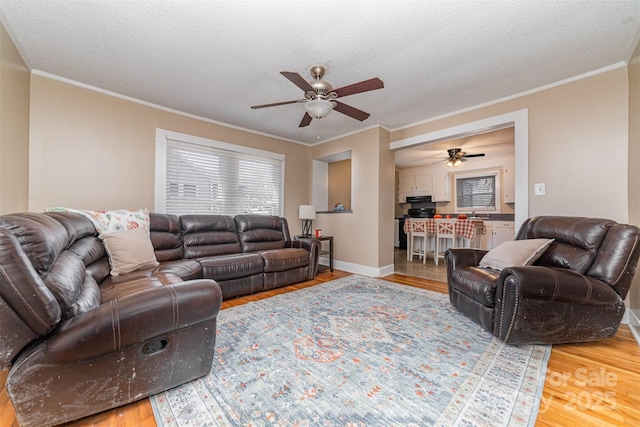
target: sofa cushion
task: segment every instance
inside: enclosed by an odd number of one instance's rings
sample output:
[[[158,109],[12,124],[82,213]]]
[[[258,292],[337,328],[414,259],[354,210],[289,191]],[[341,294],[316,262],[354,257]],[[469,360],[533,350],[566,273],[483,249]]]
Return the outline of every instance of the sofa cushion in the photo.
[[[308,266],[310,263],[310,259],[309,252],[300,248],[287,248],[281,249],[264,251],[258,252],[264,260],[264,272],[280,272]]]
[[[155,251],[156,259],[160,262],[178,260],[184,257],[183,243],[180,226],[180,221],[179,217],[175,215],[154,213],[150,213],[150,238]]]
[[[154,274],[169,273],[179,276],[185,281],[203,278],[203,269],[201,264],[194,259],[181,259],[178,260],[163,262],[155,269]]]
[[[238,254],[213,257],[199,260],[203,269],[203,277],[209,279],[220,281],[235,279],[262,273],[264,262],[262,257],[256,253],[250,253],[248,254]]]
[[[143,268],[154,267],[158,265],[148,233],[146,229],[144,227],[123,231],[100,234],[100,239],[104,242],[106,250],[108,254],[111,266],[111,275],[115,276],[132,272]]]
[[[508,241],[504,242],[484,255],[479,264],[480,267],[491,268],[497,270],[513,266],[525,266],[533,264],[544,252],[554,239],[526,239],[524,240]]]
[[[232,217],[221,215],[184,215],[180,217],[181,227],[183,233],[184,253],[184,258],[199,258],[238,253],[241,251],[240,243],[236,231],[235,223]]]
[[[276,216],[254,215],[236,215],[235,219],[237,230],[242,248],[242,252],[253,252],[274,249],[286,248],[287,238],[286,234],[288,233],[283,225],[283,218]]]

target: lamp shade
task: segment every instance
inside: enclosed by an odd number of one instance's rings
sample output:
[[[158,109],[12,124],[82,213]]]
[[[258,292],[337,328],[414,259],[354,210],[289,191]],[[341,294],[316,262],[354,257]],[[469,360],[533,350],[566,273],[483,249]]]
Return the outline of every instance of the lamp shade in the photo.
[[[312,220],[316,218],[316,209],[314,205],[300,205],[299,208],[299,219],[310,219]]]
[[[328,115],[333,108],[333,104],[329,101],[322,99],[315,99],[309,101],[305,103],[304,107],[307,113],[313,117],[313,118],[320,119]]]

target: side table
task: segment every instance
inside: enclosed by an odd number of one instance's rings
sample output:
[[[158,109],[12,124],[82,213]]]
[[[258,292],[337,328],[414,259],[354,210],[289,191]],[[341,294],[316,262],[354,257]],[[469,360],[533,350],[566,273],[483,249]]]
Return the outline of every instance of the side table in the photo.
[[[324,255],[329,254],[329,261],[330,271],[333,272],[334,270],[334,257],[333,236],[324,236],[320,237],[310,236],[305,236],[297,235],[293,237],[296,239],[307,238],[319,240],[321,243],[321,247],[318,255]],[[329,241],[329,246],[328,250],[322,249],[322,241]]]

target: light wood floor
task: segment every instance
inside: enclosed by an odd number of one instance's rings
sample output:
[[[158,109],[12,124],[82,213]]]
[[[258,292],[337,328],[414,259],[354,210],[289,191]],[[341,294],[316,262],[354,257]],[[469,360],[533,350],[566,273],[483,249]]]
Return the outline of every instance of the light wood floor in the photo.
[[[622,325],[614,338],[594,343],[555,345],[552,350],[536,426],[640,426],[640,349],[627,326]],[[148,398],[135,403],[90,417],[78,422],[70,423],[65,427],[157,427]],[[344,272],[324,270],[312,281],[250,296],[233,299],[223,303],[223,309],[279,294],[293,291],[349,275]],[[18,427],[13,410],[4,387],[6,372],[0,372],[0,427]],[[386,280],[439,292],[447,293],[446,284],[398,274],[383,277]]]

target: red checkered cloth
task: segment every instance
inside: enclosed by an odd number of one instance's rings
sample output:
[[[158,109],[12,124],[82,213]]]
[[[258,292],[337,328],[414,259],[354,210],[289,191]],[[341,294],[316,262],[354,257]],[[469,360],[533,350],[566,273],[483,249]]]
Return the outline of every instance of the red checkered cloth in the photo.
[[[455,219],[455,235],[471,240],[475,239],[478,229],[480,229],[480,234],[484,235],[486,232],[486,225],[481,221],[465,219]],[[410,218],[405,221],[404,230],[406,234],[410,234],[412,226],[414,227],[414,232],[423,232],[422,226],[423,222],[426,222],[426,231],[429,233],[436,234],[436,223],[437,219],[431,218]]]

